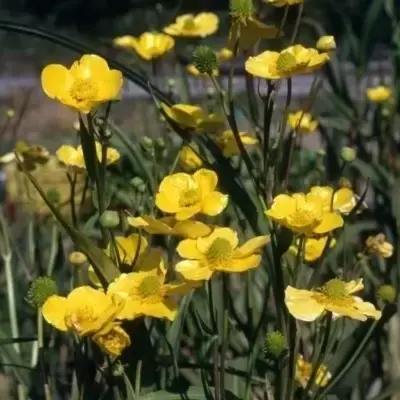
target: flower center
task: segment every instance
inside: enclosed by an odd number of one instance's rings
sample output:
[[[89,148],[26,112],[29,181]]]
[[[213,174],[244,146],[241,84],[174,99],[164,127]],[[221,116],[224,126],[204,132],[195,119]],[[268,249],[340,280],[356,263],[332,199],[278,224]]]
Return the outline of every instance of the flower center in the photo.
[[[290,214],[291,225],[301,227],[312,225],[316,222],[317,218],[315,211],[310,207],[305,206],[307,207],[298,208],[291,216]]]
[[[96,85],[92,79],[76,79],[73,83],[70,89],[70,94],[73,99],[79,102],[90,100],[95,100],[98,93],[98,89]]]
[[[329,299],[334,300],[344,300],[349,297],[349,295],[346,290],[346,284],[342,280],[335,278],[336,279],[332,279],[323,285],[320,289],[322,293],[326,295]]]
[[[200,197],[197,189],[193,188],[191,188],[183,191],[180,196],[179,201],[179,206],[184,207],[192,206],[200,200]]]
[[[74,328],[78,333],[82,330],[82,323],[87,324],[95,320],[93,311],[92,307],[90,307],[86,305],[81,307],[71,314],[70,313],[69,322]]]
[[[186,30],[194,30],[196,27],[195,19],[192,17],[190,16],[186,18],[185,19],[183,23],[183,28]]]
[[[208,261],[212,263],[219,263],[227,261],[230,257],[233,251],[231,243],[227,239],[221,238],[216,238],[211,244],[207,250],[205,255]]]
[[[287,52],[282,52],[279,56],[276,62],[277,67],[278,71],[286,73],[293,71],[296,68],[297,64],[295,56],[291,54],[292,53],[285,51]]]
[[[147,299],[152,297],[157,296],[161,293],[162,284],[157,276],[148,276],[143,279],[139,286],[138,290],[139,296],[143,298],[143,299]]]

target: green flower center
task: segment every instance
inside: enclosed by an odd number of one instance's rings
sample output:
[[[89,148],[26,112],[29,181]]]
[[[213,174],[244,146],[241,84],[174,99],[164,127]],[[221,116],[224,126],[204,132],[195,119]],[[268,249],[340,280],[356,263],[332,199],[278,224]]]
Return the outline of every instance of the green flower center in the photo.
[[[139,286],[138,290],[139,296],[145,299],[148,298],[160,295],[162,286],[162,284],[157,276],[148,276],[143,279]]]
[[[190,189],[184,190],[181,194],[179,200],[179,206],[184,207],[188,207],[193,205],[199,201],[200,199],[199,193],[197,189],[191,188]]]
[[[346,290],[346,284],[342,280],[335,278],[336,279],[332,279],[323,285],[320,290],[325,295],[330,299],[333,300],[344,300],[349,297],[349,295]]]
[[[288,73],[296,69],[297,64],[295,56],[293,55],[289,52],[282,52],[279,56],[276,62],[277,68],[279,72]]]
[[[70,94],[72,98],[78,102],[93,100],[97,99],[98,89],[95,83],[92,79],[76,79],[73,83],[70,89]]]
[[[233,249],[231,243],[227,239],[221,238],[216,238],[211,244],[207,250],[205,255],[207,259],[210,263],[219,263],[227,261],[231,257]]]

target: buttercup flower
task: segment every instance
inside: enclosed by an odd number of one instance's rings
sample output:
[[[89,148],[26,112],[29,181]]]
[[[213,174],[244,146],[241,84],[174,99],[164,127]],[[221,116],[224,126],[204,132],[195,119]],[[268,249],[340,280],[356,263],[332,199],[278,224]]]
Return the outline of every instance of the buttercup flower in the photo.
[[[211,231],[210,227],[202,222],[190,220],[181,221],[177,221],[172,217],[165,217],[160,219],[156,219],[151,216],[144,216],[140,217],[127,217],[128,224],[136,228],[142,229],[146,232],[153,235],[159,234],[163,235],[178,236],[190,238],[195,238],[208,235]]]
[[[327,36],[323,36],[319,38],[316,44],[316,47],[318,51],[323,52],[331,52],[336,49],[336,44],[334,36],[328,35]]]
[[[189,74],[196,77],[207,77],[210,76],[206,73],[202,73],[198,70],[194,64],[190,64],[188,65],[187,65],[186,69]],[[212,73],[213,76],[217,76],[219,75],[219,71],[218,69],[214,69]]]
[[[384,234],[380,233],[379,235],[373,236],[368,237],[365,244],[368,251],[369,252],[378,254],[385,258],[390,258],[393,254],[393,249],[394,251],[393,245],[389,242],[386,241],[386,238]]]
[[[228,201],[228,196],[221,193],[215,190],[218,182],[218,178],[215,172],[205,169],[200,169],[192,175],[184,173],[178,173],[165,177],[159,186],[159,190],[156,196],[156,206],[163,212],[175,215],[176,220],[181,221],[186,220],[199,213],[214,216],[219,214],[226,208]]]
[[[195,239],[187,239],[180,242],[177,248],[177,252],[184,260],[177,263],[175,269],[187,280],[194,281],[209,280],[214,272],[226,272],[230,273],[243,272],[257,267],[260,263],[262,258],[260,254],[260,249],[270,242],[270,236],[260,236],[252,238],[239,247],[238,233],[229,228],[217,228],[208,236]]]
[[[220,61],[225,62],[223,61],[228,61],[232,59],[234,54],[233,53],[230,49],[226,48],[223,48],[217,52],[217,56]]]
[[[266,3],[276,7],[281,7],[294,5],[303,3],[305,1],[303,0],[264,0]]]
[[[183,146],[180,151],[179,154],[179,163],[182,168],[186,171],[191,171],[195,170],[199,168],[203,165],[203,163],[201,159],[191,147],[187,146]]]
[[[56,152],[58,159],[65,164],[69,166],[74,167],[77,171],[86,169],[83,153],[82,147],[80,144],[76,149],[72,146],[68,145],[62,145]],[[106,164],[109,165],[119,160],[120,154],[117,149],[111,148],[107,148],[106,157]],[[99,162],[101,162],[102,154],[102,147],[100,143],[96,141],[96,151]]]
[[[306,238],[304,246],[304,260],[307,262],[313,262],[319,259],[321,256],[328,240],[328,236],[323,236],[319,238]],[[300,240],[298,239],[295,245],[290,246],[289,250],[292,254],[297,255],[299,250]],[[329,247],[333,247],[336,245],[336,241],[333,237],[329,242]]]
[[[301,111],[298,111],[294,113],[289,113],[287,121],[290,127],[295,130],[301,134],[306,134],[315,132],[318,126],[318,122],[312,118],[312,114]]]
[[[115,324],[112,329],[105,333],[98,334],[93,337],[94,342],[105,352],[112,356],[116,357],[121,355],[122,351],[126,348],[130,346],[131,342],[129,336],[119,325]]]
[[[349,188],[345,187],[335,190],[329,186],[315,186],[310,189],[310,193],[319,197],[323,202],[324,211],[327,212],[334,211],[338,212],[343,215],[349,215],[359,201],[359,197]]]
[[[312,369],[312,364],[304,360],[303,356],[299,355],[296,362],[296,367],[295,380],[299,383],[301,387],[306,388],[307,385],[312,373],[313,367]],[[314,381],[318,387],[325,387],[330,380],[332,376],[328,370],[327,365],[321,364],[318,369]]]
[[[224,156],[228,158],[240,154],[240,150],[232,130],[228,130],[223,132],[215,137],[215,141],[222,151]],[[250,136],[249,136],[247,132],[240,132],[239,134],[241,142],[245,145],[254,145],[258,143],[258,140]]]
[[[113,42],[116,47],[120,47],[128,49],[134,49],[139,56],[143,59],[147,61],[158,58],[162,56],[173,48],[175,44],[175,41],[172,37],[162,33],[145,32],[137,38],[129,35],[124,36],[116,38]]]
[[[166,318],[172,321],[176,316],[178,309],[178,304],[173,296],[186,294],[198,284],[191,282],[174,281],[169,283],[165,283],[166,268],[161,254],[161,250],[151,249],[151,255],[152,261],[148,263],[153,267],[146,270],[141,270],[127,274],[123,274],[110,284],[107,294],[123,298],[125,302],[125,306],[119,314],[119,318],[124,319],[134,319],[142,315],[158,318]]]
[[[120,94],[123,82],[123,78],[121,72],[117,70],[110,70],[107,63],[103,58],[93,54],[82,56],[80,60],[73,63],[70,69],[60,64],[51,64],[46,66],[43,70],[41,76],[42,87],[47,96],[75,109],[86,114],[99,105],[109,101],[118,99]]]
[[[164,28],[164,32],[168,34],[173,36],[192,37],[205,37],[213,34],[218,30],[219,20],[217,15],[213,13],[201,13],[196,15],[192,14],[185,14],[177,17],[175,23],[172,24]]]
[[[44,304],[42,308],[42,313],[45,320],[54,327],[62,331],[72,330],[80,336],[86,336],[92,334],[105,334],[111,330],[114,326],[114,321],[118,314],[122,309],[124,305],[121,299],[106,295],[103,291],[97,290],[87,286],[81,286],[71,291],[67,297],[55,295],[49,297]]]
[[[287,48],[280,52],[270,51],[266,51],[254,57],[251,57],[246,61],[245,66],[246,71],[251,74],[258,77],[274,80],[292,76],[298,74],[306,73],[314,70],[320,67],[329,60],[329,55],[326,53],[320,53],[316,50],[312,48],[306,48],[301,45],[295,45]]]
[[[368,88],[366,91],[367,96],[370,101],[376,103],[380,103],[388,101],[392,96],[392,90],[389,88],[385,86],[381,85],[372,88]]]
[[[163,104],[162,108],[169,118],[184,128],[191,129],[197,133],[208,132],[215,132],[223,128],[225,124],[222,116],[218,114],[209,114],[200,107],[187,104],[176,104],[171,107],[169,107]]]
[[[343,226],[344,222],[340,214],[333,211],[324,211],[324,203],[320,197],[312,193],[305,194],[301,193],[296,193],[291,196],[283,194],[276,196],[271,207],[266,213],[271,219],[295,232],[307,235],[320,234],[324,234]]]
[[[362,279],[354,280],[347,282],[335,278],[330,280],[321,287],[314,290],[300,290],[288,285],[285,291],[285,303],[291,315],[299,320],[306,321],[313,321],[325,312],[329,312],[333,313],[334,317],[349,317],[357,320],[364,321],[369,317],[376,319],[380,319],[382,313],[375,309],[374,305],[368,302],[364,302],[361,298],[353,295],[355,293],[363,289],[363,284]]]

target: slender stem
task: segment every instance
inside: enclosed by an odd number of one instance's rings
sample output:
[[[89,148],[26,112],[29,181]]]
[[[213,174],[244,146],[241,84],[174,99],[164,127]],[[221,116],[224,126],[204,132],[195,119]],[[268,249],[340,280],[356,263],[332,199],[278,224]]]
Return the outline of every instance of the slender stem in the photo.
[[[44,376],[44,388],[45,400],[52,400],[51,392],[48,380],[48,378],[44,361],[44,338],[43,319],[42,314],[40,309],[38,309],[37,316],[37,327],[38,343],[39,353],[41,358],[41,362],[43,370]]]
[[[222,287],[223,311],[223,320],[222,341],[220,361],[220,390],[221,400],[225,400],[225,366],[226,354],[228,349],[229,321],[229,311],[228,307],[229,303],[229,295],[227,281],[227,276],[223,273],[221,278],[222,282]]]
[[[73,172],[73,177],[68,171],[67,173],[67,177],[70,184],[70,201],[71,213],[72,223],[75,228],[79,227],[78,226],[78,220],[77,216],[75,199],[77,178],[77,172]]]
[[[305,3],[301,2],[298,7],[298,14],[296,19],[295,26],[293,31],[291,40],[291,44],[294,44],[297,34],[298,33],[302,15],[303,13],[304,4]]]
[[[139,360],[137,364],[136,370],[135,385],[135,396],[136,400],[138,400],[140,399],[141,387],[141,382],[142,364],[142,360]]]
[[[51,238],[51,244],[50,251],[46,273],[49,277],[50,276],[52,275],[58,250],[58,236],[59,232],[57,223],[55,219],[52,219]]]
[[[212,326],[214,333],[216,333],[218,332],[217,321],[216,323],[215,312],[214,303],[213,299],[212,280],[210,279],[207,283],[208,302],[210,315]]]

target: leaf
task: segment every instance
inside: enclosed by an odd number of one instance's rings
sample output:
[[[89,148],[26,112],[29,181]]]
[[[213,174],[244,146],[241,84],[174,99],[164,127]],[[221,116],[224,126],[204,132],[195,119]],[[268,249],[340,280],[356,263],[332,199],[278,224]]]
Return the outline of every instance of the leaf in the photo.
[[[0,339],[0,346],[2,346],[15,343],[21,343],[32,342],[36,340],[37,340],[37,338],[31,337],[23,338],[25,337],[21,337],[17,338],[12,338]]]
[[[170,392],[163,390],[158,391],[141,396],[140,396],[138,400],[211,400],[205,395],[203,387],[199,387],[193,386],[194,387],[189,387],[187,391],[175,393]],[[225,390],[225,400],[239,400],[241,399],[228,390]]]
[[[98,170],[98,165],[99,163],[96,151],[95,142],[94,136],[87,130],[86,126],[83,121],[81,115],[79,115],[79,134],[81,142],[84,158],[86,169],[91,182],[97,182]],[[88,121],[90,117],[89,116]]]
[[[400,179],[397,179],[394,184],[391,193],[391,203],[392,213],[396,221],[398,227],[399,226],[400,228],[400,201],[399,203],[400,195]]]
[[[50,209],[57,220],[67,232],[76,247],[87,256],[88,259],[102,283],[112,282],[118,276],[118,269],[112,259],[107,256],[103,250],[96,246],[94,242],[69,224],[63,217],[57,208],[50,202],[45,194],[36,180],[23,164],[18,160],[19,165]]]
[[[395,394],[396,394],[400,393],[400,379],[395,379],[397,380],[392,381],[380,394],[372,398],[371,400],[386,400],[390,398]]]

